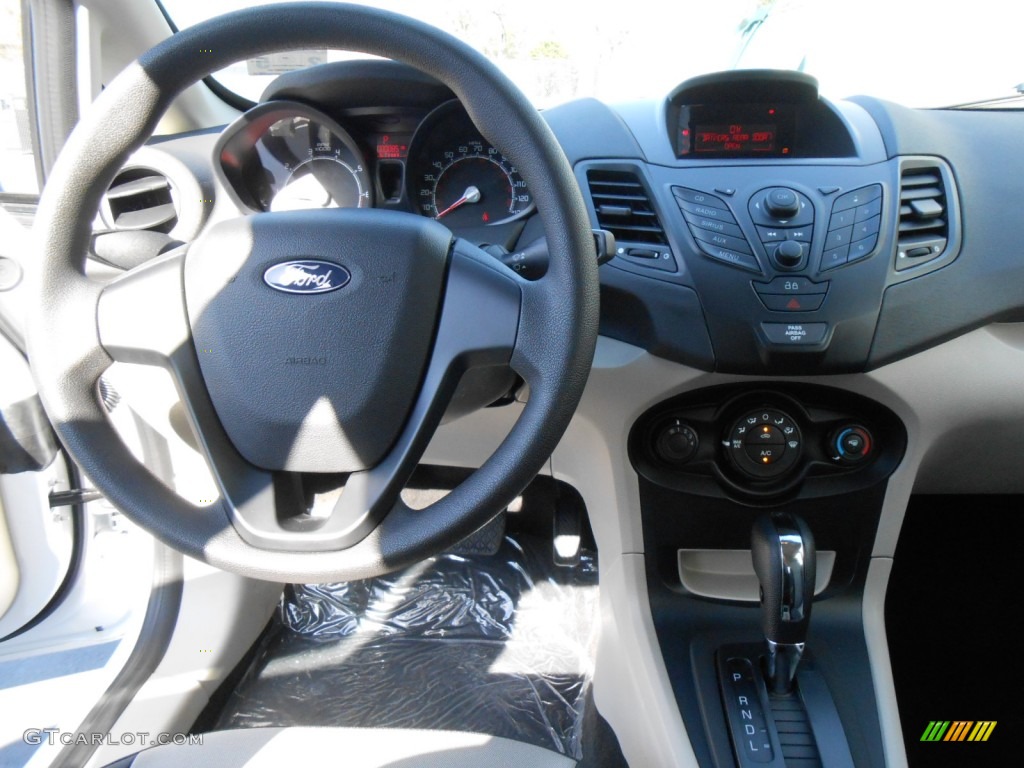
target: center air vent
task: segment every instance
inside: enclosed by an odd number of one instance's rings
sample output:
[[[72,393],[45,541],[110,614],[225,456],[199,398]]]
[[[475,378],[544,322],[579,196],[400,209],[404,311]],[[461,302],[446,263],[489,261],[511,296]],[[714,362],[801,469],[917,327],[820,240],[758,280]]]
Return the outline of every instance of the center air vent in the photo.
[[[938,166],[903,167],[900,184],[900,199],[896,269],[902,270],[914,267],[937,258],[946,250],[950,232],[948,197],[942,172]]]
[[[134,168],[122,171],[115,179],[106,193],[103,213],[108,225],[115,230],[149,230],[168,234],[177,223],[178,213],[173,190],[167,176],[148,169]]]
[[[665,234],[643,184],[635,173],[627,171],[589,170],[586,175],[596,214],[599,228],[612,232],[618,244],[642,244],[662,246],[667,245]]]

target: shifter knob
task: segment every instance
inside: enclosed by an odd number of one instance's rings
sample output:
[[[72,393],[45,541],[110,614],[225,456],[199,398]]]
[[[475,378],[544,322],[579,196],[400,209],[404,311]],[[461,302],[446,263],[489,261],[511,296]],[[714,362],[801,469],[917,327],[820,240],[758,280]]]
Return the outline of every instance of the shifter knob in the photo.
[[[767,676],[773,691],[780,693],[789,692],[802,653],[809,625],[816,574],[816,553],[812,533],[800,517],[786,513],[761,516],[754,523],[751,546],[754,569],[761,586],[762,626],[769,650]]]

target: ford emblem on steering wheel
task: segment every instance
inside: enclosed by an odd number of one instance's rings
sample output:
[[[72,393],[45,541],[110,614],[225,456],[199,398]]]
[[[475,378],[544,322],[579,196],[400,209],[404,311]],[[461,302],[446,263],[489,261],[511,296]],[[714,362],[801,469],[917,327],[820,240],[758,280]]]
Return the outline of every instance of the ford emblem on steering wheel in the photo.
[[[270,287],[281,292],[301,294],[330,292],[345,286],[351,280],[351,273],[344,267],[335,263],[317,260],[285,261],[268,268],[264,274],[264,282]]]

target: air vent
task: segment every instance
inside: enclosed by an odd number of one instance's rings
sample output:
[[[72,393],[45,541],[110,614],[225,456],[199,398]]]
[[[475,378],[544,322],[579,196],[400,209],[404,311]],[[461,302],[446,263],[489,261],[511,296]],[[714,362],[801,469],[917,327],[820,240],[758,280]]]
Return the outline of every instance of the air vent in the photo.
[[[635,173],[626,171],[591,170],[586,174],[598,222],[598,227],[613,233],[618,243],[639,243],[653,245],[667,245],[667,239],[644,186]]]
[[[105,195],[105,218],[113,230],[149,230],[168,234],[177,222],[178,213],[173,190],[167,176],[148,169],[135,168],[122,171],[115,179]]]
[[[949,228],[947,195],[942,173],[938,167],[915,167],[903,169],[901,177],[897,259],[896,270],[907,269],[935,259],[945,250],[949,235]]]

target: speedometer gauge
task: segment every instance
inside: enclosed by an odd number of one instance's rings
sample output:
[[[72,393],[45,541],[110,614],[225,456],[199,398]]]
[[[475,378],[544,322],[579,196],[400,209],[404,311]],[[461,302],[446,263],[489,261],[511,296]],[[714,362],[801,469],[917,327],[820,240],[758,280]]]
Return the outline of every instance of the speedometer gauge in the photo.
[[[439,220],[453,228],[501,223],[520,216],[533,209],[533,201],[525,183],[511,162],[481,136],[459,103],[454,101],[441,106],[425,119],[414,137],[410,151],[410,198],[419,213]]]
[[[431,172],[423,173],[418,198],[421,212],[452,226],[487,224],[501,221],[525,212],[533,202],[524,182],[509,161],[494,148],[479,140],[472,140],[443,152],[440,158],[431,162]]]

